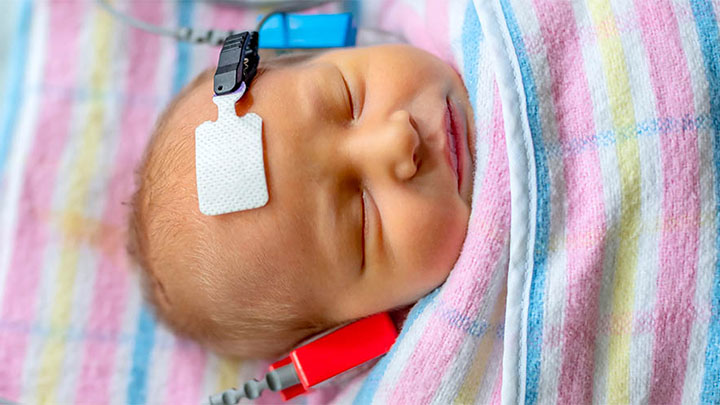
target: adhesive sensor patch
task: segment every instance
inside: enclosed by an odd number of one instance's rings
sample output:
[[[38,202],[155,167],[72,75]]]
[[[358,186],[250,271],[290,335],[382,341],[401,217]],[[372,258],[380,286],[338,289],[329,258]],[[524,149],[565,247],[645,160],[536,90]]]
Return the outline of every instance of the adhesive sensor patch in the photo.
[[[242,96],[245,90],[244,82],[237,91],[226,95],[213,97],[213,101],[218,107],[218,121],[206,121],[196,128],[195,134],[196,152],[196,171],[199,208],[204,215],[218,215],[262,207],[268,203],[268,192],[264,164],[262,137],[262,118],[252,112],[240,117],[235,113],[235,104]]]

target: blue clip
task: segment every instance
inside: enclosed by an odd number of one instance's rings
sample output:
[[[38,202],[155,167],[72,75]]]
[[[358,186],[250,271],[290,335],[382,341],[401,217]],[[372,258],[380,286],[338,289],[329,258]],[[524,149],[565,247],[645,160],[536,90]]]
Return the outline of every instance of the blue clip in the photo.
[[[294,14],[280,14],[270,17],[263,25],[260,31],[259,48],[329,48],[354,46],[356,42],[356,29],[351,13],[308,15]],[[259,15],[258,20],[263,17]]]

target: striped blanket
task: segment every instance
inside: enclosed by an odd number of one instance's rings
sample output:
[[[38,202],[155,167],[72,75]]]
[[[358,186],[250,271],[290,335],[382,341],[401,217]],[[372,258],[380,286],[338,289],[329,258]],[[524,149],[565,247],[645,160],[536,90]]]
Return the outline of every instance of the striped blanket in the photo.
[[[704,0],[477,0],[470,1],[398,3],[388,16],[422,14],[421,23],[394,21],[418,44],[452,60],[465,79],[475,110],[479,140],[475,195],[468,236],[459,260],[445,285],[415,305],[394,348],[366,375],[337,395],[338,402],[369,403],[655,403],[720,403],[720,40],[718,32],[719,2]]]
[[[516,131],[508,133],[513,209],[502,397],[508,402],[619,403],[717,403],[720,399],[720,125],[720,40],[718,36],[718,3],[707,0],[561,1],[534,1],[531,7],[525,2],[506,0],[479,8],[494,32],[495,64],[509,108],[505,117],[516,123]]]

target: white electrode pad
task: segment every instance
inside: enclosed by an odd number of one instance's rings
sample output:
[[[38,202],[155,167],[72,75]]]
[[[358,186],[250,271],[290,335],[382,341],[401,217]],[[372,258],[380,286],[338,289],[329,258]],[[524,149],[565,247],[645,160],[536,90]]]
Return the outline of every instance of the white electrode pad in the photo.
[[[238,91],[226,95],[212,97],[218,108],[218,121],[207,121],[198,126],[195,131],[197,188],[200,211],[206,215],[217,215],[262,207],[268,202],[268,192],[264,166],[262,138],[262,118],[251,112],[239,118],[235,111],[235,104],[243,95],[245,89],[244,82]]]

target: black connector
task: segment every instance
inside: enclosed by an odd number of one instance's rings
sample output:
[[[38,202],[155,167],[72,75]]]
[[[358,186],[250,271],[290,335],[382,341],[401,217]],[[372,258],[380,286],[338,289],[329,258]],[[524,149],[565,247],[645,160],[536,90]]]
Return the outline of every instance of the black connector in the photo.
[[[220,53],[218,65],[214,78],[214,91],[216,95],[222,95],[231,93],[238,89],[241,83],[245,83],[247,89],[256,74],[260,58],[258,53],[259,35],[257,31],[246,31],[241,33],[233,34],[226,38]]]

